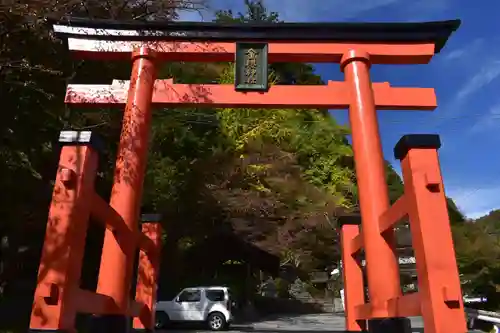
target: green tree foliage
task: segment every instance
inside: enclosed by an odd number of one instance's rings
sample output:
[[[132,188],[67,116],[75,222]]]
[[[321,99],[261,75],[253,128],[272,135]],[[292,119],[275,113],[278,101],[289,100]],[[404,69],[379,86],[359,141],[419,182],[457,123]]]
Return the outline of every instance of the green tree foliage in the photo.
[[[452,225],[459,224],[466,221],[466,219],[464,215],[459,209],[455,203],[452,198],[447,197],[448,215],[449,213],[450,222]]]
[[[242,182],[245,192],[235,191],[243,196],[231,201],[242,209],[241,203],[247,201],[250,205],[245,214],[251,213],[252,217],[246,218],[254,223],[261,219],[263,225],[273,226],[268,221],[273,219],[279,228],[273,228],[268,237],[262,239],[262,243],[279,247],[277,251],[291,255],[291,250],[297,251],[297,256],[304,256],[306,252],[315,251],[303,244],[315,244],[314,237],[325,232],[321,228],[332,229],[327,219],[333,217],[338,209],[351,207],[351,203],[346,195],[354,187],[352,170],[338,164],[340,156],[352,154],[350,147],[342,142],[346,131],[334,123],[333,119],[316,110],[282,110],[278,109],[262,110],[237,110],[225,109],[219,111],[221,130],[232,143],[238,173],[237,180]],[[232,77],[231,67],[222,77],[222,83]],[[261,237],[261,229],[255,224],[252,232]],[[254,200],[244,200],[253,196]],[[270,208],[262,211],[265,206]],[[232,217],[237,216],[231,212]]]
[[[125,78],[130,75],[130,66],[105,62],[72,61],[62,41],[54,38],[45,19],[48,15],[58,17],[65,15],[128,19],[140,16],[146,19],[151,11],[164,18],[176,19],[175,6],[187,6],[189,1],[150,1],[130,6],[131,1],[74,1],[70,0],[12,1],[7,0],[0,3],[0,34],[1,38],[0,53],[0,94],[2,102],[2,111],[0,115],[0,134],[2,142],[0,149],[0,188],[3,194],[0,206],[0,285],[0,329],[21,317],[25,325],[29,316],[48,210],[59,153],[57,142],[59,131],[66,128],[82,129],[86,128],[101,131],[108,146],[102,158],[102,178],[97,184],[104,196],[109,190],[116,145],[120,128],[119,111],[111,114],[105,110],[89,118],[78,110],[70,110],[63,105],[66,84],[73,81],[92,83],[101,83],[117,77]],[[100,231],[89,233],[89,239],[98,240]],[[98,266],[98,252],[91,263]],[[92,249],[99,249],[102,245],[95,243]],[[89,276],[83,275],[83,285]]]
[[[354,185],[352,168],[341,165],[341,158],[353,154],[345,139],[347,132],[322,110],[317,110],[187,109],[172,109],[157,113],[153,126],[152,150],[144,200],[147,205],[163,212],[167,217],[167,246],[177,243],[192,244],[208,235],[223,231],[234,232],[244,239],[283,257],[285,263],[292,257],[304,267],[312,267],[338,260],[338,243],[332,220],[339,209],[350,208]],[[185,69],[180,76],[175,65],[163,69],[162,76],[179,78],[188,82],[195,82],[202,76],[205,82],[214,80],[214,74],[220,83],[232,84],[233,64],[215,64],[211,72],[200,75],[201,69],[188,72],[197,74],[189,78]],[[311,79],[313,83],[319,80],[309,65],[291,64],[286,68],[294,76]],[[230,12],[218,13],[218,21],[243,20],[257,12],[249,1],[247,13],[234,16]],[[273,84],[281,76],[279,70],[271,68]]]
[[[491,234],[500,234],[500,210],[494,210],[489,213],[488,214],[477,219],[474,221],[479,225],[484,226],[486,231]]]
[[[271,219],[283,225],[275,231],[278,235],[269,235],[270,239],[263,239],[263,243],[281,247],[280,251],[288,262],[292,256],[303,258],[295,261],[304,263],[306,253],[314,256],[323,251],[323,258],[326,248],[319,252],[318,246],[336,245],[334,232],[324,234],[326,230],[334,231],[333,225],[328,224],[339,209],[348,209],[353,207],[353,195],[355,187],[352,167],[343,166],[342,158],[352,156],[352,150],[345,140],[347,129],[337,125],[325,110],[270,109],[266,110],[237,110],[228,109],[219,111],[222,131],[234,144],[233,148],[243,164],[247,160],[257,160],[252,156],[257,151],[269,152],[268,159],[247,165],[248,178],[257,184],[252,185],[256,195],[262,198],[279,194],[283,206],[295,210],[295,214],[285,214],[281,212]],[[270,65],[272,84],[322,84],[320,77],[315,74],[312,66],[304,64],[281,63]],[[223,22],[279,22],[279,15],[273,12],[269,13],[261,1],[245,1],[247,12],[234,14],[230,11],[221,11],[217,13],[217,20]],[[232,83],[232,66],[228,66],[221,76],[220,83]],[[331,237],[330,241],[322,240],[322,236]],[[339,252],[332,249],[332,256]],[[338,259],[330,256],[328,260]],[[298,212],[303,214],[294,216]]]
[[[485,296],[488,300],[488,307],[493,310],[500,310],[500,210],[496,210],[474,221],[470,221],[454,226],[454,238],[458,264],[462,275],[463,286],[464,292],[474,296]]]

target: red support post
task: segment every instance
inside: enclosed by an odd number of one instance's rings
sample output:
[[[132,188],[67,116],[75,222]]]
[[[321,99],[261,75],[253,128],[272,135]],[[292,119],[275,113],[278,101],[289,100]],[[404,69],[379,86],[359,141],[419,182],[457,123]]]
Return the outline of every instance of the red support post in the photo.
[[[344,283],[344,295],[345,325],[347,331],[361,331],[366,329],[366,320],[359,320],[357,314],[358,308],[365,304],[365,298],[363,280],[363,271],[360,263],[355,256],[356,254],[353,248],[353,241],[359,234],[359,227],[360,221],[354,217],[350,216],[343,216],[339,218],[339,222],[341,229],[340,233],[342,253],[342,272]]]
[[[395,157],[401,161],[405,191],[411,205],[408,210],[415,256],[422,316],[426,333],[463,333],[467,330],[460,283],[446,201],[437,150],[441,145],[439,135],[407,135],[402,137],[394,149]]]
[[[90,208],[89,198],[93,192],[98,160],[98,154],[93,145],[97,142],[91,132],[61,131],[59,141],[63,146],[61,152],[49,213],[45,238],[38,274],[38,280],[33,303],[30,324],[30,331],[75,332],[74,324],[76,313],[78,309],[78,300],[74,297],[79,287]]]
[[[345,80],[349,84],[351,101],[349,109],[349,116],[351,127],[360,206],[362,218],[362,237],[365,251],[367,276],[372,318],[384,318],[387,314],[387,301],[401,295],[399,274],[397,257],[395,253],[395,244],[393,227],[380,234],[379,221],[380,217],[389,207],[388,189],[386,184],[385,165],[383,156],[371,80],[369,71],[370,65],[370,59],[367,53],[357,50],[351,50],[342,57],[341,68],[345,74]]]
[[[146,253],[151,252],[156,252],[156,247],[153,241],[141,232],[133,233],[127,226],[122,218],[101,196],[95,193],[91,199],[91,209],[90,213],[92,218],[103,224],[104,228],[108,229],[113,232],[114,235],[120,244],[129,243],[134,243],[141,249],[145,250]]]
[[[133,328],[136,330],[153,330],[155,326],[155,310],[159,270],[161,255],[161,246],[162,228],[160,223],[161,216],[154,214],[141,216],[142,228],[142,233],[150,239],[155,245],[156,249],[155,253],[147,252],[141,249],[139,253],[139,263],[137,275],[136,294],[135,301],[143,305],[141,312],[139,317],[135,317],[133,321]]]
[[[151,119],[151,103],[156,75],[155,54],[146,48],[141,48],[134,51],[132,55],[133,64],[127,103],[124,115],[113,184],[110,205],[123,219],[126,225],[134,234],[138,232],[138,220],[143,187],[144,176],[146,167]],[[126,242],[120,242],[110,229],[106,229],[99,275],[97,292],[112,297],[116,303],[118,313],[111,313],[105,317],[100,329],[118,331],[124,330],[128,324],[126,313],[128,312],[130,300],[129,296],[133,271],[133,264],[137,246],[136,241]]]

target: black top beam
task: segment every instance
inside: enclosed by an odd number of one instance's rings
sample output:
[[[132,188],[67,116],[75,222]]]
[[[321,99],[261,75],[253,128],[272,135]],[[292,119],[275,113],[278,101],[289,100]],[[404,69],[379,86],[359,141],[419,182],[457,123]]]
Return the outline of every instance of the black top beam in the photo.
[[[435,134],[414,134],[410,135],[403,135],[394,148],[394,155],[395,159],[402,160],[407,154],[410,149],[438,149],[441,147],[441,143],[439,135]]]
[[[104,146],[103,142],[96,132],[88,131],[64,130],[60,132],[58,141],[61,146],[89,146],[99,152],[104,152]]]
[[[153,213],[149,214],[142,214],[140,218],[140,222],[143,223],[161,223],[162,219],[162,215],[160,214],[156,214]]]
[[[338,223],[339,227],[341,227],[345,225],[361,225],[362,221],[362,218],[360,212],[352,212],[354,213],[339,216],[338,219]]]
[[[436,45],[435,50],[437,54],[444,46],[451,34],[459,28],[461,21],[455,20],[415,23],[270,23],[266,22],[246,23],[185,22],[145,21],[126,21],[102,20],[71,17],[66,17],[61,19],[48,18],[49,23],[57,25],[108,30],[139,31],[143,33],[139,36],[121,35],[116,33],[112,34],[88,34],[87,37],[107,39],[134,40],[165,40],[244,41],[275,41],[320,42],[357,42],[400,43],[432,43]],[[58,34],[67,37],[84,37],[80,34],[76,35],[68,32]]]

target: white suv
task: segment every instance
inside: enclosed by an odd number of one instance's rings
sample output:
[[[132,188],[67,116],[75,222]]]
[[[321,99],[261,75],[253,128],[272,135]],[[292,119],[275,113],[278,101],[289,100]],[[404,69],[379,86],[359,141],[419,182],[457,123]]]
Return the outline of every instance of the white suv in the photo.
[[[165,327],[171,322],[206,322],[211,330],[216,331],[226,330],[232,320],[231,311],[231,305],[230,293],[228,287],[212,286],[209,287],[196,287],[183,289],[172,301],[159,301],[156,305],[156,327],[161,328]]]

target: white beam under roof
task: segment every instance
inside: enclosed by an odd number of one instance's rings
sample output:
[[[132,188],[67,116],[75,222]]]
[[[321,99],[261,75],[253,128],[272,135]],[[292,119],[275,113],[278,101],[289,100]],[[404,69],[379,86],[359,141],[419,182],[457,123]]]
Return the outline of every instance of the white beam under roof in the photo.
[[[155,36],[159,37],[170,36],[183,36],[182,32],[171,31],[149,30],[139,30],[119,29],[97,28],[85,27],[73,26],[56,24],[52,26],[55,33],[62,34],[78,36],[90,36],[88,37],[97,36],[122,37],[134,37]]]

